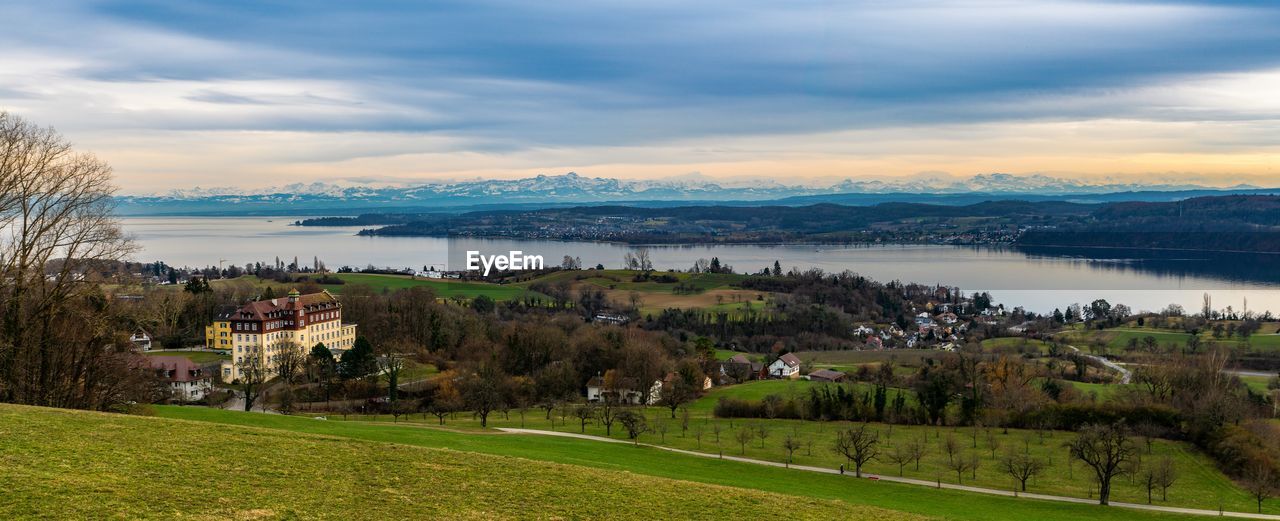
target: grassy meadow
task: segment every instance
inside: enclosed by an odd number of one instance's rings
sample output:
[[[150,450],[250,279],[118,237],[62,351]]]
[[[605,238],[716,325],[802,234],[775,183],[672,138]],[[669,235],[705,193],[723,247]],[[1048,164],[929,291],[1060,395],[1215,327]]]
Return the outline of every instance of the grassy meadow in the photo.
[[[176,350],[154,350],[143,353],[148,356],[179,356],[184,357],[197,364],[205,364],[217,362],[230,359],[230,355],[223,355],[218,353],[206,351]]]
[[[1077,327],[1059,334],[1059,338],[1082,349],[1099,344],[1104,345],[1109,353],[1117,354],[1123,352],[1135,339],[1140,345],[1146,337],[1153,337],[1161,348],[1172,346],[1179,348],[1184,347],[1191,335],[1181,330],[1161,329],[1133,324],[1100,330],[1082,330]],[[1280,350],[1280,336],[1277,332],[1277,323],[1264,323],[1258,332],[1245,339],[1234,337],[1228,338],[1224,335],[1218,338],[1214,337],[1211,328],[1203,328],[1198,335],[1202,345],[1207,346],[1214,344],[1235,348],[1241,348],[1256,351],[1273,351]]]
[[[399,519],[414,518],[463,519],[528,518],[549,519],[782,517],[806,519],[925,519],[921,516],[810,496],[798,496],[678,480],[626,472],[441,448],[448,443],[388,443],[393,440],[323,435],[298,426],[325,422],[284,417],[265,428],[249,426],[268,416],[181,407],[176,412],[196,411],[247,421],[215,423],[0,405],[0,518],[231,519]],[[393,428],[408,434],[426,430]]]
[[[971,520],[1037,519],[1046,521],[1087,519],[1106,520],[1186,519],[1191,517],[1088,505],[1001,497],[816,473],[672,453],[651,448],[550,436],[497,434],[452,421],[444,428],[432,427],[429,423],[384,422],[317,420],[309,418],[226,411],[192,407],[163,406],[155,408],[160,416],[234,425],[253,426],[338,437],[476,452],[501,456],[508,465],[523,465],[523,459],[557,462],[606,470],[614,474],[667,477],[686,481],[745,488],[816,499],[841,501],[849,510],[834,516],[842,519],[857,518],[860,506],[876,506],[897,512],[877,512],[885,519],[906,518],[909,513],[944,519]],[[526,419],[532,428],[535,414],[531,412]],[[797,511],[786,515],[790,517],[805,515]],[[642,510],[642,517],[658,518]],[[513,412],[511,422],[519,422]]]
[[[905,446],[910,440],[921,440],[927,450],[917,469],[913,461],[900,470],[903,477],[1010,490],[1013,480],[999,468],[1000,459],[1010,450],[1022,450],[1048,463],[1051,468],[1028,484],[1028,492],[1088,498],[1096,492],[1087,468],[1069,459],[1065,444],[1074,436],[1073,432],[987,429],[894,425],[875,425],[882,439],[881,454],[887,456],[895,446]],[[722,396],[753,400],[772,394],[795,397],[822,383],[799,380],[767,380],[716,388],[689,406],[688,430],[683,428],[682,411],[672,418],[669,409],[654,407],[644,409],[651,430],[641,435],[640,441],[683,449],[781,462],[788,460],[782,441],[790,435],[800,442],[800,448],[791,455],[793,463],[834,469],[845,461],[831,450],[836,431],[850,423],[768,419],[721,419],[712,417],[715,402]],[[1166,501],[1160,501],[1157,490],[1155,505],[1246,511],[1254,510],[1252,499],[1215,467],[1212,461],[1189,444],[1155,439],[1148,454],[1144,447],[1142,459],[1150,464],[1169,456],[1180,474]],[[626,440],[625,428],[616,423],[609,434],[601,424],[589,423],[584,428],[571,412],[553,411],[551,420],[547,420],[542,410],[530,409],[521,416],[518,410],[489,416],[490,427],[510,427],[577,432]],[[1146,492],[1137,479],[1118,478],[1114,485],[1113,501],[1146,503]],[[957,457],[978,458],[978,468],[959,475],[948,465],[947,438],[954,439]],[[865,472],[884,475],[899,475],[899,467],[884,456],[866,466]],[[480,432],[479,422],[466,413],[446,421],[446,428]],[[436,417],[419,415],[398,420],[400,424],[431,426],[437,423]],[[351,416],[349,420],[393,422],[392,417]],[[735,436],[744,429],[754,433],[744,444]],[[1280,501],[1267,506],[1263,511],[1280,514]],[[762,429],[767,432],[763,441],[757,433]],[[715,428],[720,428],[718,444],[716,440]]]

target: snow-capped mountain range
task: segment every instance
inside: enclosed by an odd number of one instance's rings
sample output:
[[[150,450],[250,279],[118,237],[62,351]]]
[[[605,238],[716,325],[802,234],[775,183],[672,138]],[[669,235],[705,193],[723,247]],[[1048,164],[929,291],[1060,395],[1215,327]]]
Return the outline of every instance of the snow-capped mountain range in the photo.
[[[1041,175],[981,174],[966,179],[934,174],[887,180],[846,180],[826,185],[783,184],[768,180],[718,181],[698,176],[686,179],[630,180],[583,176],[572,172],[561,175],[547,175],[511,180],[481,180],[401,186],[344,186],[326,183],[300,183],[266,189],[196,188],[159,194],[117,197],[119,205],[125,214],[190,212],[198,213],[246,211],[331,210],[356,209],[371,211],[381,208],[436,208],[488,205],[579,204],[611,202],[668,201],[711,202],[738,201],[762,201],[843,194],[993,194],[1007,196],[1022,194],[1039,196],[1103,194],[1134,191],[1247,190],[1258,188],[1244,185],[1223,189],[1190,184],[1142,184],[1102,181],[1092,182]]]

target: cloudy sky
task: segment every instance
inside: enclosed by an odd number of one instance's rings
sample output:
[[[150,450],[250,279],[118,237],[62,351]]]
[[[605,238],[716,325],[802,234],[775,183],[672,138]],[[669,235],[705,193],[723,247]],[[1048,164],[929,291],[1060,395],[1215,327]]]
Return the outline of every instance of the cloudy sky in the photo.
[[[601,177],[652,178],[698,175],[719,178],[767,177],[786,182],[892,177],[941,172],[962,176],[994,172],[1121,180],[1280,185],[1280,7],[1269,1],[1031,1],[933,2],[908,0],[793,2],[718,1],[392,2],[69,2],[0,2],[0,108],[56,129],[113,164],[124,192],[139,193],[197,186],[264,187],[296,182],[401,182],[576,173]]]

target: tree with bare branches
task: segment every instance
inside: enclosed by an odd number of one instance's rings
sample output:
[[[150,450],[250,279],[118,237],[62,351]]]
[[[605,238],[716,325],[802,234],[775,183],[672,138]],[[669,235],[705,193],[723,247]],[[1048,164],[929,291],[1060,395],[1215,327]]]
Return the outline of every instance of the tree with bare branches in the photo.
[[[864,464],[876,458],[879,452],[878,448],[879,434],[867,424],[865,423],[838,432],[832,449],[837,453],[844,456],[854,465],[856,477],[862,477],[861,470]]]
[[[140,391],[119,385],[134,380],[127,372],[147,370],[145,364],[117,363],[111,358],[128,358],[128,349],[108,317],[110,302],[101,295],[100,286],[106,266],[127,258],[134,245],[124,236],[113,213],[111,167],[91,154],[75,152],[71,144],[53,129],[40,127],[14,115],[0,111],[0,239],[0,401],[59,407],[106,409],[123,403],[148,399]],[[103,375],[106,370],[123,372]]]
[[[1042,473],[1048,467],[1045,461],[1031,456],[1022,451],[1010,448],[1001,458],[999,462],[1000,468],[1019,483],[1020,491],[1026,492],[1028,481]]]
[[[1104,506],[1109,503],[1112,481],[1115,476],[1120,473],[1125,463],[1136,456],[1138,450],[1123,425],[1089,425],[1082,428],[1074,440],[1067,444],[1072,457],[1080,460],[1093,469],[1099,489],[1099,503]]]
[[[1275,470],[1270,467],[1266,462],[1259,461],[1253,463],[1247,468],[1243,477],[1245,488],[1256,501],[1258,513],[1262,513],[1263,502],[1272,497],[1280,485],[1280,481]]]
[[[792,461],[793,455],[795,451],[803,447],[803,443],[800,439],[793,435],[788,434],[783,438],[782,446],[787,455],[785,466],[788,467]]]
[[[740,445],[740,453],[745,455],[745,446],[754,438],[755,434],[754,430],[748,427],[745,427],[735,432],[735,439]]]
[[[906,465],[912,461],[913,456],[910,448],[905,444],[892,444],[890,450],[884,454],[884,458],[891,463],[895,464],[898,468],[900,477],[904,475],[904,469]]]
[[[246,412],[251,411],[253,406],[262,393],[265,385],[269,378],[269,372],[262,358],[257,354],[251,354],[244,357],[243,361],[238,364],[240,375],[239,381],[244,398],[244,408]]]

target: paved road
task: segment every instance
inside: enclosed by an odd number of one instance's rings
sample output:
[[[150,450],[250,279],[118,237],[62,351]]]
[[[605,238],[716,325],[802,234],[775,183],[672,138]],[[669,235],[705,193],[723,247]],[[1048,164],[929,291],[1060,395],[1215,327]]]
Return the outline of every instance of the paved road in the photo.
[[[233,397],[221,406],[224,409],[236,411],[244,411],[245,400],[242,392],[233,390]],[[254,404],[253,412],[260,412],[272,414],[278,414],[278,411],[265,408],[266,400],[261,397]]]
[[[1131,371],[1103,357],[1085,353],[1076,347],[1068,344],[1067,347],[1078,353],[1079,353],[1088,358],[1092,359],[1121,374],[1121,380],[1120,384],[1130,384],[1132,375]]]
[[[864,474],[864,478],[892,482],[1002,496],[1081,504],[1096,504],[1095,500],[1079,498],[1031,493],[1021,493],[1008,490],[995,489],[892,476]],[[1280,520],[1280,515],[1274,515],[1186,508],[1117,502],[1110,502],[1113,507],[1181,514],[1275,520]],[[710,458],[718,458],[732,461],[776,467],[788,467],[782,463],[735,456],[711,454],[643,443],[639,443],[643,446],[687,455]],[[633,444],[629,441],[575,433],[513,428],[498,428],[503,432],[517,434],[529,434],[564,437],[610,443]],[[790,469],[828,474],[839,474],[838,470],[827,468],[799,465],[790,465]],[[853,474],[845,474],[851,478]]]

